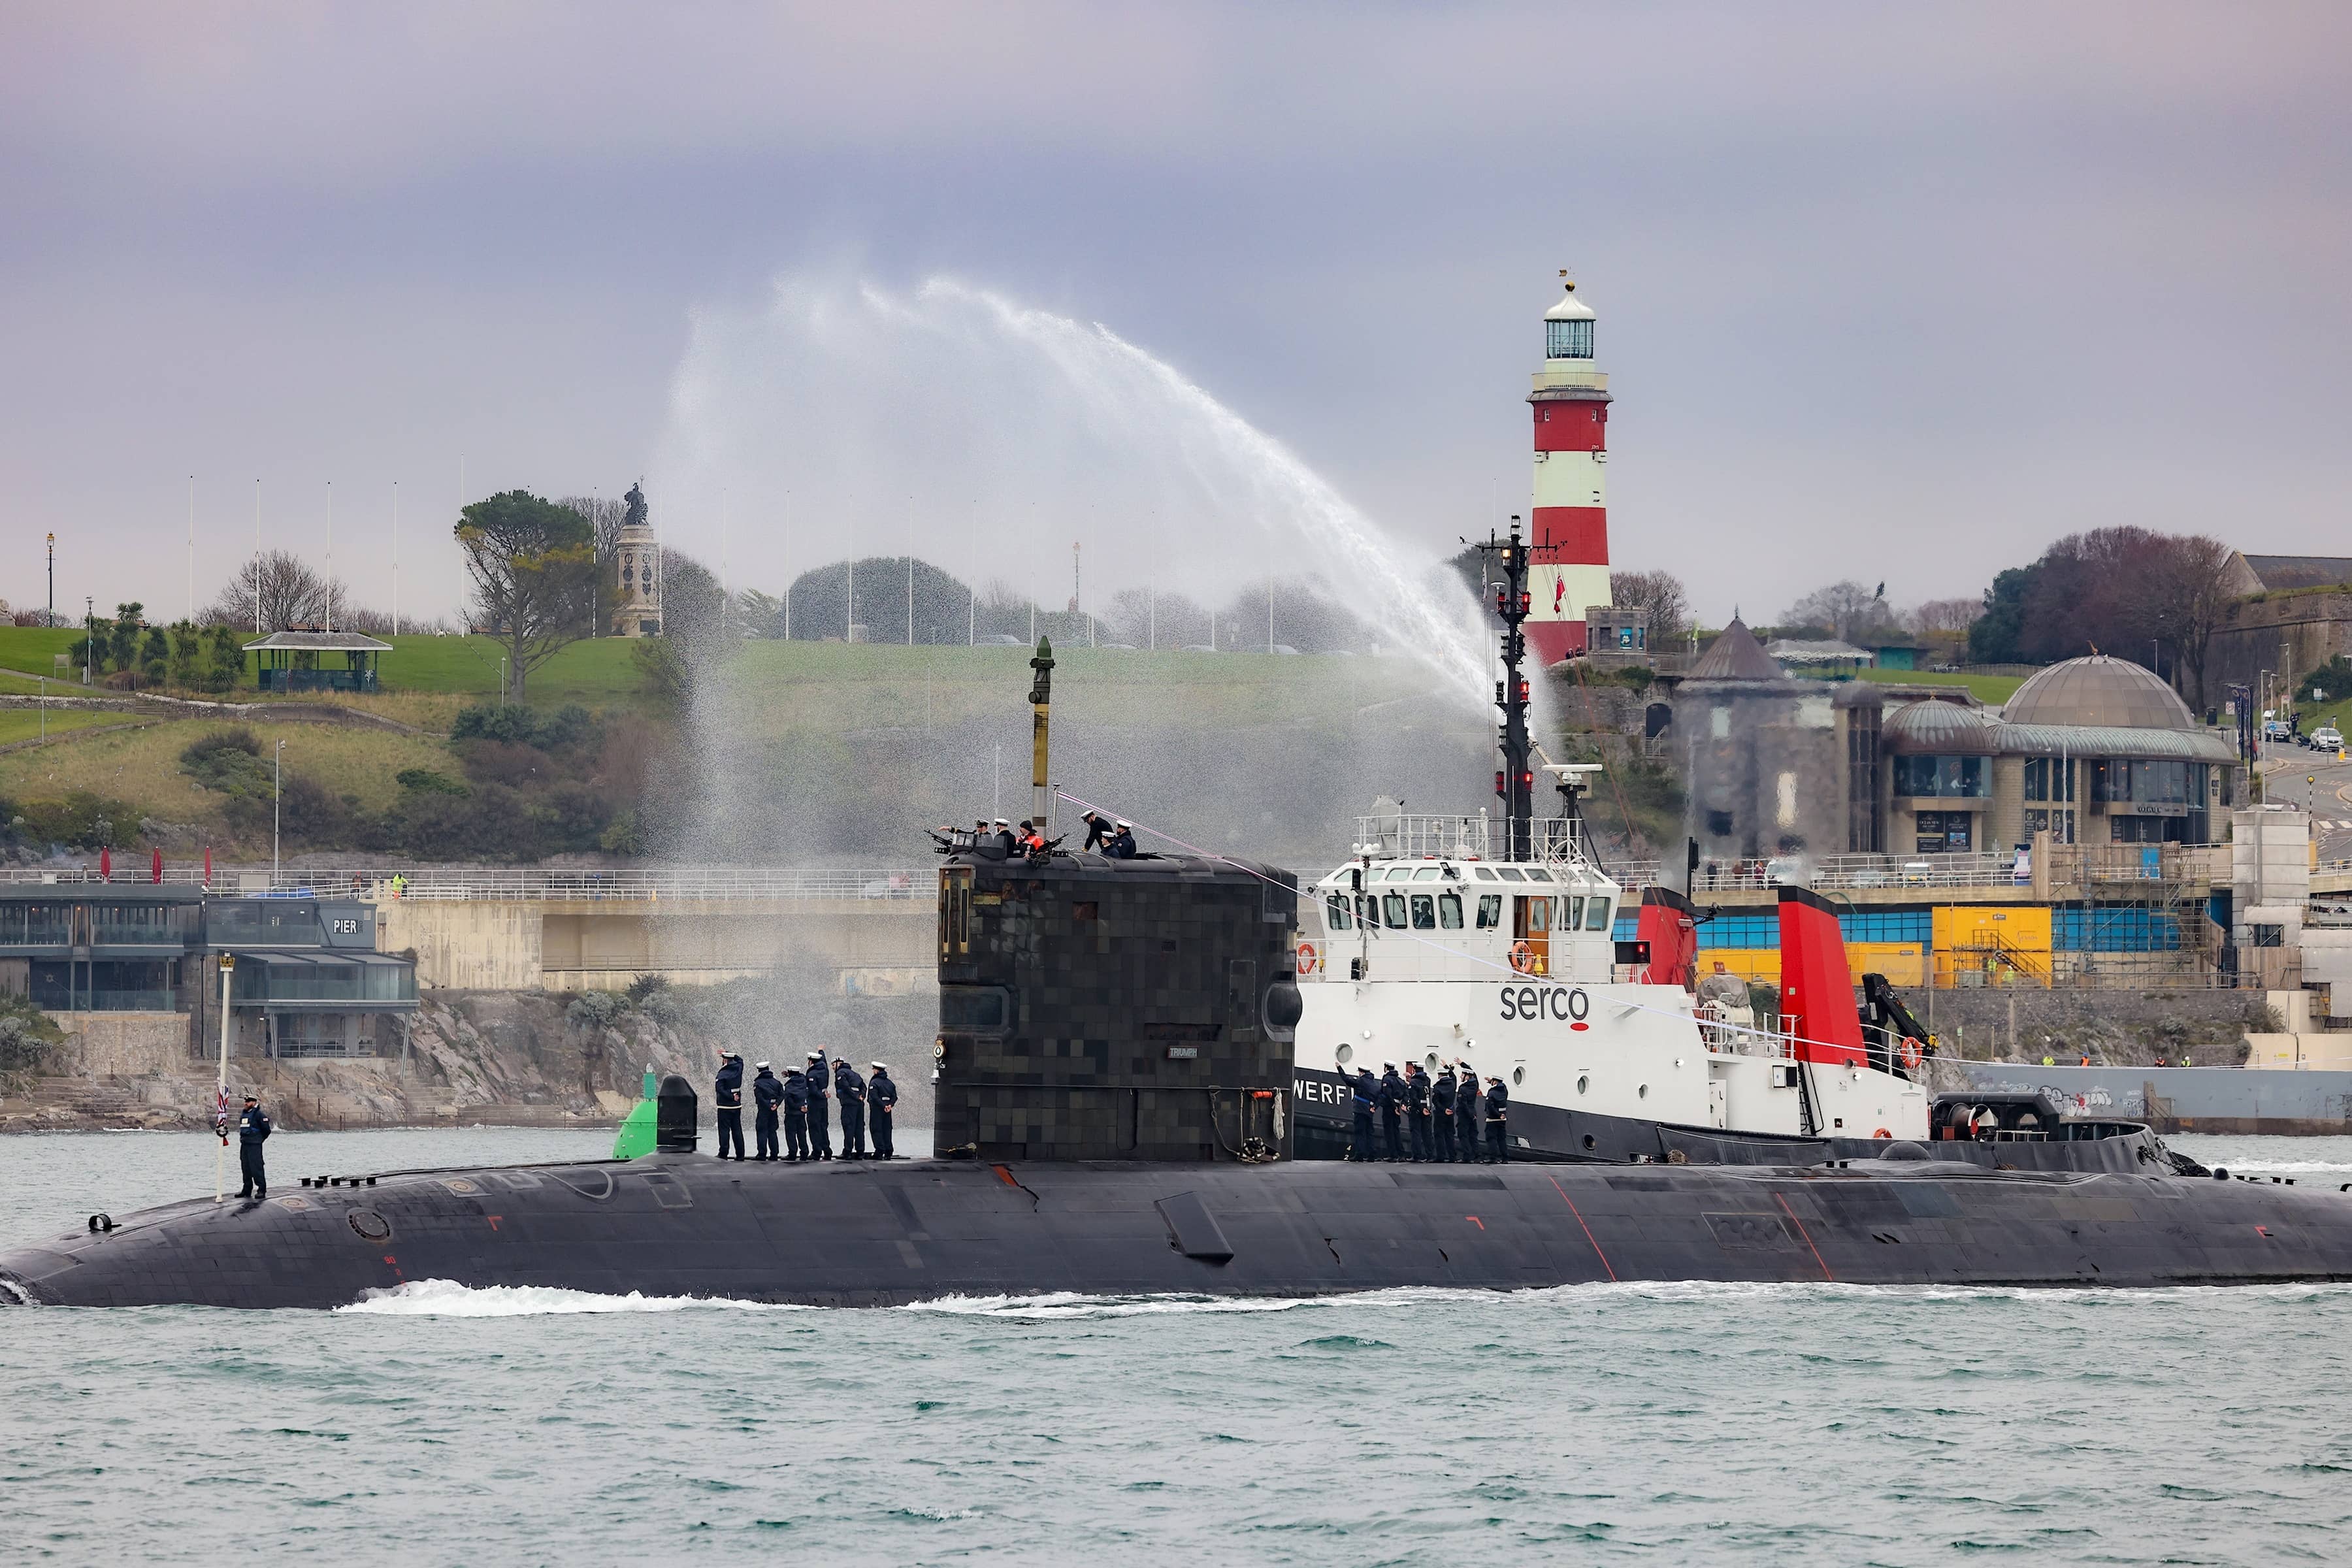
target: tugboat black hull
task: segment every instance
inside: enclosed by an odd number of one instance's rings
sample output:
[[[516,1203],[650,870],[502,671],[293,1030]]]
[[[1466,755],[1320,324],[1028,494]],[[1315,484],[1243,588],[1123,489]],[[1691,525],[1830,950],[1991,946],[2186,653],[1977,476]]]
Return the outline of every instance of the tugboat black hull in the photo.
[[[635,1162],[415,1173],[245,1203],[180,1205],[0,1257],[0,1298],[34,1305],[329,1309],[421,1280],[835,1306],[899,1304],[955,1295],[1129,1294],[1304,1297],[1407,1286],[1509,1289],[1609,1281],[1824,1281],[1885,1285],[2174,1286],[2352,1279],[2352,1198],[2330,1188],[2137,1175],[1988,1172],[1968,1164],[1899,1159],[1809,1168],[1556,1165],[1400,1168],[1288,1163],[1259,1166],[1098,1163],[1004,1165],[935,1160],[804,1169],[657,1155]]]
[[[1889,1146],[1886,1141],[1842,1137],[1807,1137],[1744,1132],[1599,1114],[1521,1100],[1512,1103],[1509,1121],[1512,1160],[1563,1163],[1808,1166],[1853,1160],[1874,1161]],[[1931,1144],[1936,1159],[1974,1165],[1989,1170],[2203,1175],[2203,1168],[2171,1152],[2151,1129],[2141,1123],[2063,1120],[2056,1107],[2033,1097],[1940,1096],[1933,1122],[1942,1131],[1952,1106],[1964,1110],[1997,1100],[2028,1101],[2041,1113],[2036,1135],[1957,1136]],[[1294,1073],[1294,1152],[1299,1160],[1328,1161],[1348,1159],[1352,1140],[1352,1112],[1349,1084],[1337,1073],[1299,1068]]]

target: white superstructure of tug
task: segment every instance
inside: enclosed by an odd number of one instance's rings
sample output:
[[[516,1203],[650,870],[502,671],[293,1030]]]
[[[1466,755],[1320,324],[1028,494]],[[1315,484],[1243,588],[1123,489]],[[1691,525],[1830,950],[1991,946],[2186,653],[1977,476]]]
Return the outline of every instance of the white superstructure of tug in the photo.
[[[1921,1086],[1872,1068],[1796,1061],[1788,1042],[1701,1007],[1682,985],[1645,983],[1641,965],[1618,963],[1613,928],[1623,890],[1585,855],[1576,822],[1539,823],[1542,858],[1517,864],[1490,859],[1486,818],[1373,818],[1356,859],[1302,889],[1297,967],[1305,1010],[1296,1031],[1298,1067],[1348,1072],[1418,1060],[1432,1074],[1450,1061],[1506,1080],[1512,1103],[1739,1132],[1861,1138],[1927,1139],[1929,1100]]]

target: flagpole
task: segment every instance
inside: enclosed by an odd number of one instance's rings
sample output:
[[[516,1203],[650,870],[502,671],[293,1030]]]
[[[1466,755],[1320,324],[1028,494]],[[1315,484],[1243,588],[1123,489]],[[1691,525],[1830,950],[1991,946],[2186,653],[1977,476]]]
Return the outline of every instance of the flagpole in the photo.
[[[222,1009],[221,1037],[216,1093],[216,1123],[220,1142],[216,1154],[216,1179],[215,1204],[225,1200],[225,1163],[228,1128],[226,1079],[230,1030],[230,994],[235,958],[233,952],[223,952],[219,960]]]

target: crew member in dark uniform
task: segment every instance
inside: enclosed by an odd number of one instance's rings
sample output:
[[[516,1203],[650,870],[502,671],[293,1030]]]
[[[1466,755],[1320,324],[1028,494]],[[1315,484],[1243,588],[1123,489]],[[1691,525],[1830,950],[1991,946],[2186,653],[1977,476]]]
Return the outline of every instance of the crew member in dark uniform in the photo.
[[[898,1098],[898,1091],[884,1063],[877,1060],[871,1064],[871,1074],[866,1086],[866,1099],[874,1157],[887,1161],[895,1158],[893,1141],[893,1112]]]
[[[1005,858],[1009,859],[1015,854],[1018,841],[1008,820],[1000,816],[993,819],[995,832],[993,836],[996,846]]]
[[[1428,1079],[1421,1063],[1407,1063],[1406,1091],[1413,1163],[1431,1163],[1434,1157]]]
[[[1489,1077],[1486,1100],[1486,1138],[1488,1163],[1504,1163],[1507,1161],[1507,1134],[1508,1095],[1501,1077]]]
[[[783,1085],[772,1074],[770,1062],[762,1061],[757,1064],[752,1088],[755,1109],[755,1160],[772,1163],[780,1157],[778,1143],[779,1110],[783,1096]]]
[[[830,1161],[834,1159],[829,1121],[829,1101],[831,1088],[830,1067],[821,1048],[809,1054],[806,1073],[809,1133],[813,1160]]]
[[[809,1095],[806,1077],[801,1069],[792,1069],[783,1081],[783,1124],[786,1163],[799,1163],[809,1159],[808,1111]]]
[[[1378,1100],[1379,1087],[1368,1067],[1359,1069],[1349,1085],[1353,1117],[1351,1146],[1349,1158],[1359,1163],[1372,1163],[1376,1160],[1373,1137],[1373,1112]]]
[[[863,1079],[845,1059],[835,1063],[835,1091],[838,1101],[842,1132],[842,1154],[844,1158],[863,1158],[866,1156],[865,1114],[865,1084]]]
[[[1403,1158],[1400,1122],[1404,1099],[1404,1088],[1393,1063],[1384,1063],[1378,1098],[1387,1163],[1400,1163]]]
[[[1458,1139],[1461,1163],[1475,1163],[1480,1160],[1478,1114],[1482,1101],[1479,1078],[1471,1065],[1465,1060],[1459,1064],[1460,1074],[1456,1102]]]
[[[1455,1082],[1454,1070],[1451,1061],[1444,1061],[1430,1089],[1438,1163],[1451,1163],[1455,1162],[1454,1122]]]
[[[256,1097],[248,1095],[245,1099],[237,1127],[243,1186],[240,1194],[242,1198],[257,1200],[267,1197],[267,1183],[263,1145],[273,1131],[271,1120],[260,1109]]]
[[[1115,833],[1106,851],[1107,855],[1115,858],[1130,859],[1138,857],[1139,849],[1131,823],[1122,820],[1117,824]]]
[[[1087,834],[1083,847],[1083,851],[1091,852],[1099,849],[1107,850],[1114,835],[1111,821],[1092,810],[1083,814],[1082,819],[1087,826]]]
[[[740,1118],[743,1069],[740,1055],[721,1048],[722,1065],[715,1080],[715,1099],[718,1136],[717,1158],[728,1159],[730,1142],[734,1152],[732,1157],[739,1162],[744,1158]]]

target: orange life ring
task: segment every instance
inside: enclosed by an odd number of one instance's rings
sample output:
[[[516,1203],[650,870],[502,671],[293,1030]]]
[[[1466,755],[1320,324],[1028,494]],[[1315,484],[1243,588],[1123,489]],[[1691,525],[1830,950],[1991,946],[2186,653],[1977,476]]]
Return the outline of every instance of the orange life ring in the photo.
[[[1925,1054],[1921,1043],[1915,1037],[1906,1037],[1902,1041],[1898,1049],[1898,1057],[1904,1068],[1916,1069],[1922,1065]]]
[[[1509,951],[1509,962],[1515,971],[1524,973],[1534,973],[1535,960],[1532,947],[1526,941],[1516,941]]]
[[[1297,952],[1297,973],[1310,974],[1316,972],[1319,962],[1318,951],[1313,943],[1302,942],[1298,945]]]
[[[1893,1135],[1889,1130],[1882,1127],[1873,1133],[1874,1140],[1891,1140]]]

